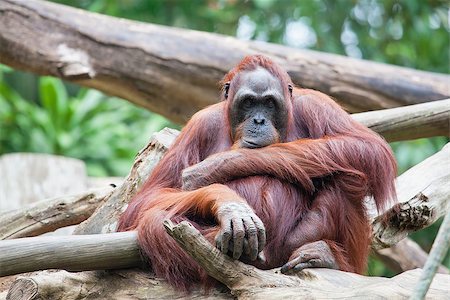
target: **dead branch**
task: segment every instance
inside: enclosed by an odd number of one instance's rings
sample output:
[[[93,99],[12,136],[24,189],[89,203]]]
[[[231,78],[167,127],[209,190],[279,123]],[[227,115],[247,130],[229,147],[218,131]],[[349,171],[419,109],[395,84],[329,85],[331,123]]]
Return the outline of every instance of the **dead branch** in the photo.
[[[78,224],[89,218],[92,214],[111,192],[114,188],[108,187],[89,191],[76,195],[65,196],[41,201],[30,204],[24,208],[0,214],[0,239],[9,239],[34,236],[53,231],[59,228]]]
[[[118,218],[138,189],[146,180],[155,166],[173,142],[179,133],[177,130],[166,128],[159,132],[153,134],[147,146],[140,151],[137,156],[129,174],[121,186],[116,188],[109,198],[105,202],[90,218],[79,225],[75,230],[75,234],[90,234],[115,232]]]
[[[415,286],[413,294],[411,298],[413,300],[419,300],[424,299],[438,268],[440,264],[443,260],[449,249],[450,245],[450,211],[448,211],[439,230],[436,238],[434,242],[431,250],[417,285]]]
[[[449,200],[447,196],[450,190],[449,182],[450,172],[447,167],[449,159],[450,144],[441,151],[405,173],[398,178],[397,182],[398,196],[404,201],[374,219],[373,247],[378,249],[392,245],[406,237],[409,232],[415,231],[430,225],[446,212]],[[110,198],[85,223],[80,225],[76,232],[80,234],[89,234],[114,232],[120,212],[126,207],[128,201],[136,191],[137,187],[147,178],[156,162],[174,138],[176,132],[172,130],[166,130],[154,136],[149,145],[141,151],[129,175],[123,185],[115,190]],[[26,255],[34,262],[27,265],[26,271],[38,270],[43,268],[39,261],[42,249],[38,247],[33,248],[32,243],[28,243]],[[60,241],[75,250],[80,254],[84,251],[89,251],[88,255],[103,256],[102,250],[95,254],[95,248],[84,248],[79,245],[76,239],[72,240]],[[9,272],[2,275],[16,274],[25,270],[15,268],[14,260],[5,257],[2,263]],[[95,264],[85,264],[72,256],[72,267],[76,265],[79,270],[91,270],[96,269]],[[112,244],[114,239],[113,235],[95,235]],[[61,263],[61,266],[51,265],[55,268],[64,268],[65,264]],[[415,180],[419,181],[413,186],[409,185]],[[4,253],[10,252],[9,248],[4,248]],[[121,252],[120,247],[115,249],[117,253]],[[371,214],[377,214],[372,209]],[[414,197],[419,193],[421,197]],[[387,218],[388,222],[381,222]],[[134,260],[130,267],[134,265]],[[71,257],[66,255],[67,259]],[[36,260],[32,260],[35,256]]]
[[[247,42],[221,35],[143,23],[110,17],[38,0],[2,0],[0,4],[0,62],[24,70],[43,75],[52,75],[103,91],[129,100],[178,122],[184,122],[196,111],[219,100],[217,83],[225,73],[246,55],[258,53],[268,55],[287,70],[296,84],[300,86],[320,90],[336,98],[344,107],[353,112],[408,105],[449,98],[448,75],[426,72],[313,51],[296,49],[278,45],[252,41]]]
[[[117,270],[119,271],[109,272],[102,271],[96,272],[90,271],[74,273],[70,273],[66,271],[43,271],[28,277],[19,277],[12,285],[8,293],[7,300],[23,300],[58,299],[70,300],[87,299],[93,299],[106,300],[115,299],[119,300],[124,299],[148,300],[149,299],[193,299],[197,300],[218,299],[234,299],[228,292],[220,291],[213,289],[207,294],[199,288],[192,290],[190,294],[184,295],[170,287],[165,281],[157,278],[148,272],[128,270]]]
[[[141,261],[137,241],[137,236],[135,232],[124,232],[120,233],[113,233],[106,235],[70,235],[63,238],[59,236],[33,237],[0,241],[0,267],[0,276],[5,276],[40,270],[51,269],[63,269],[71,271],[88,270],[101,270],[126,268],[140,266]]]
[[[351,116],[356,120],[383,136],[389,142],[437,136],[450,136],[450,99],[443,100],[429,103],[420,104],[397,108],[354,114]]]
[[[183,295],[170,288],[162,281],[145,272],[129,271],[68,273],[64,271],[51,272],[45,271],[30,277],[21,277],[13,283],[8,293],[8,299],[77,299],[84,298],[107,299],[159,299],[163,298],[192,299],[204,299],[211,297],[222,299],[232,299],[232,295],[238,299],[279,299],[304,297],[308,299],[341,298],[360,298],[375,297],[381,299],[403,298],[410,296],[413,287],[420,274],[419,270],[409,271],[390,279],[375,277],[366,277],[359,275],[335,270],[323,269],[311,269],[303,271],[296,276],[281,275],[278,270],[272,270],[264,271],[234,260],[224,255],[210,244],[196,229],[187,222],[183,222],[175,226],[169,222],[165,224],[167,230],[189,254],[193,256],[208,273],[225,284],[230,288],[231,293],[212,290],[210,295],[196,288],[188,295]],[[437,274],[428,294],[429,299],[445,298],[450,291],[448,284],[448,275]]]
[[[398,274],[408,270],[412,270],[418,268],[423,268],[428,257],[428,253],[423,250],[416,242],[409,238],[405,238],[389,248],[380,249],[375,251],[376,257],[382,261],[388,268]],[[449,270],[445,266],[441,265],[438,269],[438,273],[449,274]]]
[[[397,196],[400,202],[377,217],[376,213],[373,209],[368,213],[376,217],[373,222],[373,242],[372,246],[376,249],[388,247],[397,243],[404,238],[410,233],[429,226],[446,213],[450,208],[450,200],[448,196],[450,189],[450,170],[448,167],[450,164],[450,142],[442,150],[404,173],[398,177],[396,185],[397,191]]]

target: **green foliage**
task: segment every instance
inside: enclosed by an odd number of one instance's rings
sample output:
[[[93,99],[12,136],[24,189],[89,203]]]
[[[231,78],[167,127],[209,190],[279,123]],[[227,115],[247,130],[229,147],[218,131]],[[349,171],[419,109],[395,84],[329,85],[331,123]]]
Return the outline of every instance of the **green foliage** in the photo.
[[[449,139],[445,137],[435,137],[433,138],[412,140],[412,141],[395,142],[390,144],[394,152],[397,161],[399,174],[401,174],[405,171],[442,149],[445,144],[449,142]]]
[[[48,77],[40,77],[39,82],[39,100],[37,104],[25,99],[17,92],[4,82],[0,82],[0,123],[2,127],[0,134],[0,154],[11,152],[31,152],[50,153],[78,158],[86,161],[89,174],[94,176],[123,175],[127,174],[133,159],[140,147],[144,146],[152,132],[157,131],[166,126],[175,126],[160,116],[134,106],[123,100],[111,97],[107,97],[98,91],[90,89],[80,89],[76,95],[69,96],[66,87],[59,79]]]

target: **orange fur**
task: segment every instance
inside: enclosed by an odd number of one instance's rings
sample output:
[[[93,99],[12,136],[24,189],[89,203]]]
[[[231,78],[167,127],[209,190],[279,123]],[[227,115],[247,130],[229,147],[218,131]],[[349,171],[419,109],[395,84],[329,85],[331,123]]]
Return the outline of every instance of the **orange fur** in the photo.
[[[194,283],[208,281],[205,272],[164,232],[162,220],[168,217],[174,221],[188,220],[212,242],[218,229],[216,214],[217,205],[229,200],[246,201],[265,224],[268,241],[264,250],[266,262],[249,262],[261,268],[274,268],[286,263],[291,253],[304,244],[326,239],[341,269],[360,273],[364,271],[368,254],[370,229],[363,205],[363,197],[373,196],[380,210],[395,196],[394,183],[396,172],[395,162],[389,147],[381,137],[356,122],[325,94],[312,90],[295,88],[291,98],[286,85],[291,83],[288,74],[266,57],[252,56],[246,58],[224,78],[224,82],[232,81],[228,99],[233,99],[233,94],[239,84],[239,73],[259,66],[267,69],[283,83],[289,111],[287,139],[273,145],[258,149],[233,149],[242,155],[208,174],[208,181],[214,184],[188,192],[181,190],[181,174],[183,170],[204,160],[210,155],[231,150],[233,146],[227,112],[233,100],[227,100],[207,108],[194,115],[182,131],[175,143],[156,167],[149,179],[129,205],[119,222],[119,231],[138,229],[140,246],[156,275],[163,277],[178,288],[187,289]]]

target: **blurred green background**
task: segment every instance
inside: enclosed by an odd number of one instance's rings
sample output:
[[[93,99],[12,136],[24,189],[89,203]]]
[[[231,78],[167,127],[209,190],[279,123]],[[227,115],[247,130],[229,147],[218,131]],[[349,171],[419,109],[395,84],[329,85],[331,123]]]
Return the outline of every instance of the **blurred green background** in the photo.
[[[449,5],[447,1],[430,0],[426,1],[363,0],[352,1],[314,0],[279,1],[271,0],[250,0],[246,1],[228,0],[211,1],[205,0],[180,1],[170,0],[57,0],[57,2],[104,14],[147,22],[219,33],[234,36],[244,40],[254,39],[287,45],[293,47],[312,49],[441,73],[449,73]],[[51,77],[41,77],[0,66],[0,154],[12,152],[40,152],[51,153],[79,158],[85,161],[90,176],[126,176],[136,153],[146,142],[152,133],[167,126],[179,129],[181,127],[158,115],[134,106],[128,102],[115,97],[109,97],[95,90],[82,88]],[[449,140],[443,137],[392,143],[401,173],[439,150]],[[413,237],[425,250],[429,250],[436,234],[439,222],[429,228],[414,234]],[[380,263],[371,258],[368,273],[375,275],[393,275]],[[448,254],[445,263],[450,267],[450,258]]]

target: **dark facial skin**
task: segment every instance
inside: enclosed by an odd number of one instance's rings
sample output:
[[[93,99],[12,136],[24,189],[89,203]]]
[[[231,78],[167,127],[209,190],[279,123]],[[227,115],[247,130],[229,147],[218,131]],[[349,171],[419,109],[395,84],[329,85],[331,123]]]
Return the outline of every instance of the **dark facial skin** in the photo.
[[[230,84],[239,84],[239,88],[236,91],[232,100],[233,105],[230,109],[229,113],[232,130],[232,137],[236,146],[244,148],[258,148],[279,142],[285,139],[288,114],[284,92],[281,82],[264,68],[257,68],[257,69],[240,74],[238,81]]]

